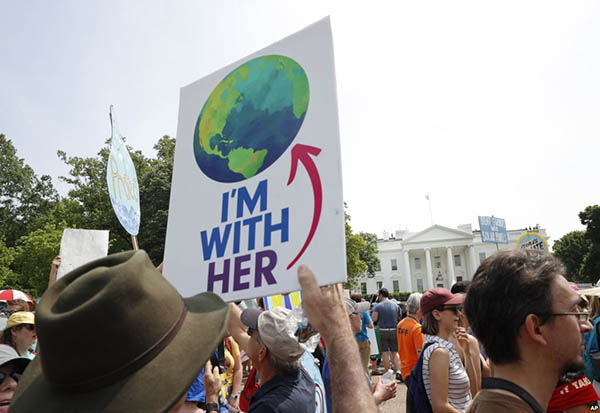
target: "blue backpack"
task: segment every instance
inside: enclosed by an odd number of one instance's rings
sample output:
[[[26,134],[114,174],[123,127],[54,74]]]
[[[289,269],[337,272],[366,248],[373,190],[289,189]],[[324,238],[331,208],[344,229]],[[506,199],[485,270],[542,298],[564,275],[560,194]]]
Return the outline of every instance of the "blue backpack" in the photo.
[[[586,376],[591,380],[600,378],[600,371],[597,367],[600,363],[600,347],[598,341],[598,331],[600,323],[600,317],[597,317],[593,322],[593,330],[584,334],[585,351],[584,349],[585,372]]]
[[[428,397],[426,391],[423,380],[422,368],[423,364],[423,356],[427,347],[435,343],[429,342],[424,345],[417,363],[409,375],[407,382],[408,390],[407,399],[407,413],[432,413],[433,411]],[[413,406],[411,410],[408,409],[409,406]]]

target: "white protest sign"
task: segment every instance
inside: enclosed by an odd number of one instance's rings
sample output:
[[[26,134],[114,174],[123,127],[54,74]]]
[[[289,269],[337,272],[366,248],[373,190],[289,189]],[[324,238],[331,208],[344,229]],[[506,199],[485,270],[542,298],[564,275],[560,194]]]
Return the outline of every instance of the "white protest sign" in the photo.
[[[309,265],[322,285],[346,281],[344,217],[335,74],[330,23],[328,17],[305,29],[181,89],[178,129],[165,250],[164,275],[185,296],[211,290],[229,301],[276,294],[299,290],[297,267],[301,264]]]
[[[105,257],[108,252],[109,231],[105,230],[64,229],[62,236],[60,250],[60,254],[62,261],[57,273],[57,279],[74,269],[82,265],[99,258]]]

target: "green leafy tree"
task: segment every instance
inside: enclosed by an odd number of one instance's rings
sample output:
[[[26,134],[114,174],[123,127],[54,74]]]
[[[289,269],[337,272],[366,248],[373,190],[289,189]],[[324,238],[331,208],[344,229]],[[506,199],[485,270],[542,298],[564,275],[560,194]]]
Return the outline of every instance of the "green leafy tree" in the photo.
[[[585,278],[591,282],[596,282],[600,277],[600,206],[596,205],[586,207],[584,211],[580,212],[579,217],[582,224],[586,226],[585,236],[588,240],[590,244],[587,252],[585,255],[581,269],[581,273]]]
[[[561,260],[566,269],[568,281],[576,282],[595,282],[596,280],[590,279],[582,273],[582,266],[585,258],[590,248],[591,244],[584,231],[573,231],[566,234],[558,240],[553,243],[553,255]]]
[[[363,232],[361,232],[358,234],[365,242],[365,246],[359,252],[359,256],[361,261],[365,263],[367,267],[366,271],[367,275],[373,277],[376,271],[380,270],[380,261],[377,255],[378,251],[377,242],[377,237],[375,234]]]
[[[16,253],[15,249],[10,247],[6,246],[3,239],[0,239],[0,289],[18,289],[20,286],[18,282],[18,276],[14,272],[11,267],[15,257]]]
[[[58,195],[54,188],[50,177],[46,175],[39,177],[34,173],[33,169],[17,156],[17,152],[11,140],[7,139],[5,135],[0,134],[0,177],[0,237],[4,237],[7,246],[14,246],[17,240],[35,227],[36,218],[49,212],[58,200]]]
[[[378,268],[379,264],[379,260],[377,256],[377,239],[374,234],[364,233],[354,234],[349,222],[351,218],[345,211],[345,228],[347,273],[348,279],[345,288],[352,288],[357,286],[360,278],[366,274],[374,275]]]
[[[48,285],[48,279],[51,261],[59,253],[61,240],[63,231],[67,225],[63,221],[60,225],[47,224],[40,228],[35,230],[19,239],[14,258],[14,266],[15,272],[19,274],[18,281],[19,287],[34,297],[40,297],[44,292]]]

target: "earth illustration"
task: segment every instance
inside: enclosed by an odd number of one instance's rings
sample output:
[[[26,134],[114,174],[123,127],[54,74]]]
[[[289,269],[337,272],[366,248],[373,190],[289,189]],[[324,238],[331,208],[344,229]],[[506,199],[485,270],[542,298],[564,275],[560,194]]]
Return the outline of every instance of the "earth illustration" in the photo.
[[[241,65],[226,76],[211,93],[204,105],[197,120],[194,135],[194,151],[196,162],[205,175],[218,182],[238,182],[252,177],[268,168],[285,152],[297,134],[305,117],[309,100],[309,90],[308,79],[302,67],[293,59],[279,55],[269,55],[256,58]]]

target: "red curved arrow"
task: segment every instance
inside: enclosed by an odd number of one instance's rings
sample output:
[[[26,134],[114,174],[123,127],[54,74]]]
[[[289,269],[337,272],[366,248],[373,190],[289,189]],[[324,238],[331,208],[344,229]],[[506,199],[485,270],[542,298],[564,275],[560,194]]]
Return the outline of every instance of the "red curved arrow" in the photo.
[[[320,218],[322,206],[322,186],[318,170],[313,160],[310,155],[318,156],[322,149],[302,144],[297,144],[292,148],[291,155],[291,170],[287,185],[289,186],[293,181],[296,175],[298,161],[302,162],[309,176],[313,188],[314,200],[314,210],[312,224],[307,238],[302,248],[298,254],[287,267],[288,270],[294,265],[303,254],[312,240],[318,226]]]

